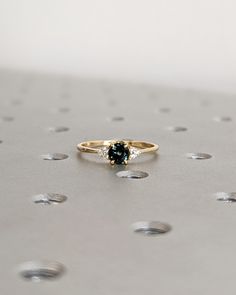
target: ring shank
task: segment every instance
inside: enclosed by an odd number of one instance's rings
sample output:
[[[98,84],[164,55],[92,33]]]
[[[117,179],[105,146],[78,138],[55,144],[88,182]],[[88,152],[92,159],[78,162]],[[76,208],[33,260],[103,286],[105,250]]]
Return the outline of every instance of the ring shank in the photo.
[[[78,150],[82,152],[91,153],[98,153],[102,147],[110,146],[113,143],[117,142],[117,140],[96,140],[94,141],[89,141],[83,142],[77,145]],[[153,152],[158,150],[159,148],[159,146],[157,144],[141,141],[125,140],[121,140],[125,143],[132,147],[139,149],[139,152],[142,153]]]

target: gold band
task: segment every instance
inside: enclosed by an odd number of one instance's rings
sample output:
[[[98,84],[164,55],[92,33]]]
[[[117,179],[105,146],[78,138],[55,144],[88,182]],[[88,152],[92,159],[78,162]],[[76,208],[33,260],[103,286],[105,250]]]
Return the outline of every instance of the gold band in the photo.
[[[103,147],[109,146],[114,143],[118,141],[116,140],[96,140],[92,141],[88,141],[80,143],[77,146],[78,150],[82,152],[91,153],[99,153],[100,149]],[[159,145],[152,143],[140,141],[126,140],[121,140],[127,144],[132,147],[138,148],[140,153],[144,153],[157,151],[159,149]]]
[[[97,153],[101,156],[109,160],[109,155],[108,157],[109,149],[113,146],[119,144],[124,146],[129,151],[129,155],[128,159],[122,162],[122,164],[127,164],[127,160],[133,159],[139,155],[139,154],[153,152],[157,151],[160,147],[156,144],[142,141],[126,140],[119,141],[115,140],[95,140],[93,141],[88,141],[80,143],[77,145],[77,149],[81,152],[90,153]],[[111,164],[112,164],[116,163],[110,159]]]

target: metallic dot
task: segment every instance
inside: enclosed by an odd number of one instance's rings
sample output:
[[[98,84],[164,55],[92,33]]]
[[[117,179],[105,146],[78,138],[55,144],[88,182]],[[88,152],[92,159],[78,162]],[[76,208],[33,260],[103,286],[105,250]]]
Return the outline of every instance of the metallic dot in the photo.
[[[39,261],[32,261],[26,262],[19,267],[19,273],[22,278],[35,282],[39,282],[45,280],[50,280],[58,278],[65,272],[65,270],[64,266],[60,263],[53,261],[45,261],[41,260]]]
[[[219,122],[228,122],[232,121],[232,118],[228,116],[223,116],[221,117],[217,117],[213,118],[214,121]]]
[[[165,223],[160,222],[156,221],[141,221],[133,224],[132,227],[134,231],[134,232],[139,233],[146,235],[157,235],[166,233],[170,231],[171,230],[171,226]]]
[[[236,192],[228,192],[230,193],[224,192],[218,192],[215,194],[218,201],[229,202],[236,202]]]
[[[205,153],[189,153],[185,156],[187,156],[187,158],[197,160],[203,160],[212,158],[213,157],[209,154]]]
[[[61,153],[51,153],[53,154],[48,154],[42,155],[42,158],[45,160],[63,160],[68,158],[69,156],[65,154]]]
[[[148,177],[148,173],[147,172],[131,170],[126,170],[128,171],[120,171],[116,173],[117,176],[121,178],[126,178],[137,179],[141,179],[147,177]]]
[[[187,131],[187,128],[185,127],[177,126],[173,127],[175,126],[169,126],[171,127],[167,127],[167,130],[175,132],[182,132]]]
[[[51,132],[59,132],[57,133],[61,132],[64,132],[69,131],[69,128],[64,126],[59,126],[57,127],[50,127],[49,130]]]
[[[65,195],[53,193],[42,193],[44,194],[40,194],[33,196],[33,202],[37,204],[42,204],[46,205],[57,204],[65,202],[67,199],[67,197]]]

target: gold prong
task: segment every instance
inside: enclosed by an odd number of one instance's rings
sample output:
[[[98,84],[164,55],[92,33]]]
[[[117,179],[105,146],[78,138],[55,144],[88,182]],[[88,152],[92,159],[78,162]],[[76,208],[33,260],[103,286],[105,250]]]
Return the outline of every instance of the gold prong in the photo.
[[[114,165],[115,163],[114,159],[113,161],[112,159],[110,162],[111,165]]]
[[[126,166],[128,163],[128,161],[126,160],[123,162]]]

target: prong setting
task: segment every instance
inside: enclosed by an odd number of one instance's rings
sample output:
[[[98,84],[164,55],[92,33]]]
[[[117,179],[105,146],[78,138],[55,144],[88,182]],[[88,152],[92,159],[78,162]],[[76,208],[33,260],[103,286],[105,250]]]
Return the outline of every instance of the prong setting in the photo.
[[[110,144],[109,150],[108,151],[108,155],[109,159],[112,163],[120,165],[120,164],[124,164],[129,161],[130,153],[129,147],[127,143],[123,141],[117,141],[115,142]]]
[[[120,164],[127,165],[129,160],[135,159],[140,153],[139,149],[129,146],[128,142],[122,141],[112,141],[109,146],[102,147],[99,151],[99,155],[104,158],[110,161],[110,164],[113,165],[117,164],[120,165]]]

